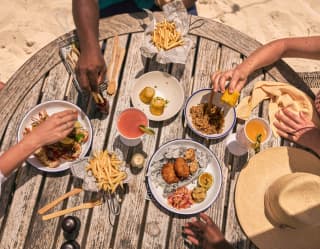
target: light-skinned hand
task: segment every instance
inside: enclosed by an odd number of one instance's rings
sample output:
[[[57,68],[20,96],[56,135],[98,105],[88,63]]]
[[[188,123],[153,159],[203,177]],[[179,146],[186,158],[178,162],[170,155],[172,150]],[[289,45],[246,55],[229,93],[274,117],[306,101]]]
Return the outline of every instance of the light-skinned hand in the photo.
[[[74,127],[75,122],[78,118],[78,110],[64,110],[66,111],[59,112],[52,115],[38,126],[32,129],[32,131],[22,139],[27,139],[33,143],[37,148],[41,147],[45,145],[51,144],[61,140],[67,136],[71,132]]]
[[[83,89],[89,92],[93,91],[98,92],[98,85],[104,81],[106,73],[106,65],[102,54],[99,48],[96,49],[88,50],[81,52],[76,68],[76,73],[79,83]]]
[[[223,93],[225,90],[226,82],[230,80],[229,89],[229,93],[233,93],[236,89],[239,93],[246,83],[249,73],[239,64],[236,68],[222,72],[218,71],[216,72],[212,75],[211,79],[213,86],[213,90],[216,92],[220,91],[219,90]]]
[[[310,147],[310,142],[314,132],[318,129],[313,122],[309,119],[305,113],[301,112],[297,115],[293,113],[286,108],[281,111],[277,112],[275,116],[277,120],[274,123],[274,125],[277,129],[278,134],[282,137],[290,140],[306,147]]]
[[[187,238],[191,243],[204,249],[216,249],[223,248],[227,249],[232,247],[225,239],[223,235],[217,226],[211,219],[207,214],[201,213],[200,215],[200,219],[193,218],[190,222],[187,223],[184,228],[184,234],[187,235]]]

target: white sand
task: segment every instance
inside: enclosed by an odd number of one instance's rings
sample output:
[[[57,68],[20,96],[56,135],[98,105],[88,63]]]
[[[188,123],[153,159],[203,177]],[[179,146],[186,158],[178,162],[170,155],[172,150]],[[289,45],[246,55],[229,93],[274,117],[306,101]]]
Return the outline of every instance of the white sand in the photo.
[[[299,36],[320,35],[320,0],[220,0],[198,0],[197,4],[199,15],[217,20],[243,32],[263,43],[279,38],[289,36]],[[71,0],[1,0],[0,19],[0,81],[7,81],[10,77],[31,55],[58,36],[74,28],[71,10]],[[297,71],[313,71],[320,70],[320,62],[316,61],[291,59],[287,62]]]

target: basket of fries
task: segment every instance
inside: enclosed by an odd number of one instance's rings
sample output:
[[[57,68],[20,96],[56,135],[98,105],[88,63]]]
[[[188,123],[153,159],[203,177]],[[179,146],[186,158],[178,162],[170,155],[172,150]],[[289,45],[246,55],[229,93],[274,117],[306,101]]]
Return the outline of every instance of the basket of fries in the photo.
[[[193,44],[192,40],[187,37],[187,35],[189,28],[189,20],[187,12],[182,2],[183,1],[173,1],[163,6],[163,10],[164,20],[157,20],[151,11],[146,10],[150,19],[150,23],[145,30],[144,36],[145,35],[143,44],[140,49],[143,56],[150,58],[155,57],[157,62],[162,64],[171,63],[176,63],[185,64],[190,50]]]
[[[118,187],[123,188],[123,184],[128,182],[129,176],[130,175],[122,160],[116,155],[116,153],[105,150],[100,152],[95,152],[93,156],[89,158],[88,157],[81,159],[76,163],[71,166],[71,171],[74,177],[79,178],[83,180],[83,188],[89,191],[95,192],[102,191],[107,192],[111,194],[115,193]]]

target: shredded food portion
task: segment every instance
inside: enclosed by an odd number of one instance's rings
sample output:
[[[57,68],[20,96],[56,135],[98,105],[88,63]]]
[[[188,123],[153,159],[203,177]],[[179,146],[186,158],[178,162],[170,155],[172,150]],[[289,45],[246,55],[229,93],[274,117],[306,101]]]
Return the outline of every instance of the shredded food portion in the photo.
[[[173,207],[177,209],[185,209],[190,207],[193,203],[191,192],[187,187],[179,187],[175,192],[168,196],[168,203]]]
[[[196,106],[192,106],[190,109],[191,119],[192,117],[192,122],[196,129],[201,132],[207,134],[216,134],[221,133],[224,125],[224,114],[223,110],[219,107],[213,104],[210,111],[207,110],[208,103],[201,103]]]

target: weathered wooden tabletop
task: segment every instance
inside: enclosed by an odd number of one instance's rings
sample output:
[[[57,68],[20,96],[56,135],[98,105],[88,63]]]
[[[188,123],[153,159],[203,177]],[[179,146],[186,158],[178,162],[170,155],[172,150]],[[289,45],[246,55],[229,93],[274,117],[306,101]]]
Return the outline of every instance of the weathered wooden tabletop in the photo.
[[[177,138],[191,138],[206,145],[215,153],[221,164],[223,175],[223,183],[221,192],[217,200],[206,212],[218,225],[232,244],[237,248],[255,248],[242,232],[236,218],[234,206],[234,192],[237,175],[251,154],[240,157],[234,157],[226,150],[225,139],[205,141],[193,134],[186,126],[182,110],[173,118],[163,122],[150,122],[157,135],[145,137],[141,146],[137,148],[128,148],[120,143],[116,129],[114,119],[120,111],[130,106],[129,90],[134,79],[146,72],[156,70],[168,72],[179,80],[185,91],[186,96],[199,89],[210,86],[210,74],[218,69],[223,70],[231,68],[260,45],[257,41],[225,25],[200,17],[190,16],[190,29],[189,36],[196,44],[188,56],[186,65],[169,64],[161,65],[152,60],[142,58],[139,48],[143,39],[143,29],[148,20],[145,14],[140,13],[132,15],[122,15],[100,20],[100,37],[105,47],[104,55],[107,65],[110,60],[114,34],[119,34],[122,46],[126,47],[126,53],[119,78],[120,86],[115,96],[109,98],[112,112],[105,118],[96,111],[90,99],[80,96],[74,87],[59,55],[59,47],[69,44],[74,39],[75,31],[60,37],[42,49],[30,59],[12,76],[4,90],[0,94],[0,143],[2,152],[16,142],[17,128],[24,114],[32,107],[47,100],[62,99],[78,104],[88,115],[93,124],[94,134],[91,152],[106,148],[111,150],[120,149],[127,161],[135,151],[144,151],[150,157],[159,146],[167,141]],[[120,215],[114,219],[115,225],[111,226],[108,218],[109,212],[106,204],[89,210],[78,211],[73,214],[81,219],[81,227],[77,240],[83,248],[147,248],[186,248],[181,234],[183,226],[187,220],[163,212],[151,201],[146,199],[146,190],[143,171],[134,175],[133,180],[128,184],[127,191],[123,198]],[[68,171],[57,174],[50,174],[42,172],[25,163],[17,172],[13,173],[3,185],[0,200],[0,248],[58,248],[65,241],[61,227],[61,217],[43,222],[37,212],[39,208],[70,190],[76,182]],[[273,66],[258,72],[250,78],[250,82],[241,93],[242,97],[249,94],[254,82],[264,79],[290,82],[307,91],[305,85],[295,72],[282,61]],[[91,198],[91,194],[81,194],[68,199],[54,208],[54,211],[78,205]],[[254,110],[255,115],[267,117],[267,100]],[[282,145],[283,141],[272,138],[266,147]],[[235,130],[240,128],[241,124],[237,123]]]

